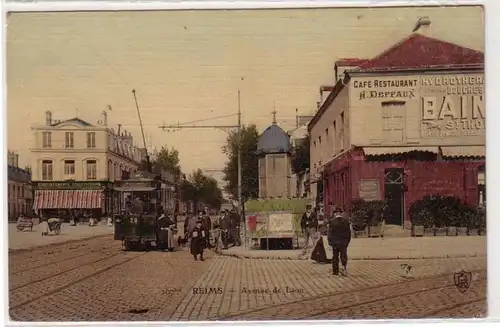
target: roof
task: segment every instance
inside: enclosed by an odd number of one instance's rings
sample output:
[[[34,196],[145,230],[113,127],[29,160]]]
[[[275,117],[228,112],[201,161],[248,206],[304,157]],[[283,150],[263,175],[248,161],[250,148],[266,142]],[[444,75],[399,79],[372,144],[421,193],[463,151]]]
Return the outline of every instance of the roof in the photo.
[[[335,66],[351,66],[349,67],[355,66],[359,66],[363,64],[368,61],[369,61],[369,59],[353,58],[341,58],[335,62]]]
[[[347,72],[343,79],[339,79],[335,85],[332,91],[311,120],[308,125],[308,130],[310,131],[336,97],[349,81],[351,73],[360,72],[390,71],[420,69],[435,69],[484,68],[484,53],[454,44],[429,37],[418,33],[414,33],[372,59],[366,61],[357,68]],[[350,58],[345,58],[337,61],[335,65],[339,66],[346,63],[351,63],[354,67],[356,63],[360,63],[364,59]]]
[[[8,165],[8,180],[14,181],[27,183],[30,182],[31,178],[31,174],[26,170],[21,168],[10,165]]]
[[[62,124],[71,123],[72,123],[86,127],[89,127],[93,126],[93,125],[77,117],[75,117],[70,119],[56,122],[57,123],[54,123],[50,126],[57,126]]]
[[[273,124],[266,129],[260,136],[258,142],[257,149],[256,153],[258,154],[287,153],[291,151],[290,139],[287,133],[277,125]]]
[[[371,70],[425,68],[447,68],[480,65],[484,65],[484,53],[444,41],[432,38],[418,33],[414,33],[377,56],[361,64],[358,69],[362,71]]]

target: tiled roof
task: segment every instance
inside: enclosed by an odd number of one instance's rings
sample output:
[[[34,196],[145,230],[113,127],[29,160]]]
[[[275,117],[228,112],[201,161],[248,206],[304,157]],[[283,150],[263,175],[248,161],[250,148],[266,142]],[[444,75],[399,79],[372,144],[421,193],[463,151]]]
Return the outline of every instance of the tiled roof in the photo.
[[[359,66],[363,64],[368,61],[370,61],[368,59],[354,58],[342,58],[338,60],[335,63],[336,66],[347,66],[351,67],[355,66]]]
[[[359,70],[374,70],[397,69],[428,68],[439,68],[477,66],[482,66],[484,63],[484,53],[467,48],[454,44],[415,33],[398,43],[374,58],[360,65]]]

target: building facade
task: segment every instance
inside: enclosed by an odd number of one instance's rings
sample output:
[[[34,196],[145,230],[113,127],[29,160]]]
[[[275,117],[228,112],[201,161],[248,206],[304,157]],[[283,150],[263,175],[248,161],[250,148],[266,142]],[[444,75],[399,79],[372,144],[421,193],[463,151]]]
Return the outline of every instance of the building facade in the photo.
[[[16,220],[21,215],[30,216],[32,215],[33,199],[33,191],[31,183],[31,172],[26,169],[22,169],[18,167],[18,154],[9,151],[8,154],[8,220]]]
[[[112,182],[128,178],[139,169],[141,162],[144,157],[144,152],[134,145],[132,136],[126,132],[116,132],[107,126],[107,113],[103,112],[102,120],[96,125],[91,124],[79,118],[74,118],[66,120],[53,120],[51,111],[46,111],[46,124],[32,127],[34,135],[34,145],[31,151],[33,180],[36,187],[34,209],[53,213],[62,209],[80,209],[90,211],[97,215],[109,212],[117,200],[112,197]]]
[[[347,208],[354,198],[363,198],[369,200],[383,199],[387,202],[389,210],[388,224],[408,225],[408,209],[413,202],[428,194],[454,195],[473,206],[485,201],[484,184],[485,149],[484,72],[484,57],[483,53],[429,37],[418,32],[413,34],[373,59],[343,59],[336,64],[337,82],[308,127],[311,135],[311,171],[322,186],[325,206],[332,204]]]

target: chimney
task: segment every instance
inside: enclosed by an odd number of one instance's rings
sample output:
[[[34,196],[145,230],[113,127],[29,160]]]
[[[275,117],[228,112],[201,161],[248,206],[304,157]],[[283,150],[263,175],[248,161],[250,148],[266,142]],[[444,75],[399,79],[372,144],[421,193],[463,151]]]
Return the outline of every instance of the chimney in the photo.
[[[430,36],[430,32],[431,21],[429,17],[425,16],[423,17],[419,17],[418,21],[417,21],[415,26],[413,30],[413,32],[417,32],[421,34],[426,36]]]
[[[46,111],[45,113],[46,125],[48,126],[52,125],[52,112],[50,111]]]
[[[107,112],[104,110],[103,109],[102,116],[102,124],[103,126],[107,126]]]

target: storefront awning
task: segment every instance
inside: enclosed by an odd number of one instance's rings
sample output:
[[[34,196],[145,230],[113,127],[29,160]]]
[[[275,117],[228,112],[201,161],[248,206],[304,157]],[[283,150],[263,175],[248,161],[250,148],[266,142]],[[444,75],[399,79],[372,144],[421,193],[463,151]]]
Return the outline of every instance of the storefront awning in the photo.
[[[36,190],[35,193],[34,210],[43,209],[88,209],[101,208],[103,203],[103,192],[95,190]]]
[[[485,146],[443,146],[441,147],[442,155],[445,157],[485,157],[486,155],[486,150]]]
[[[364,147],[363,150],[366,156],[375,156],[395,154],[400,154],[415,151],[438,153],[438,147]]]

